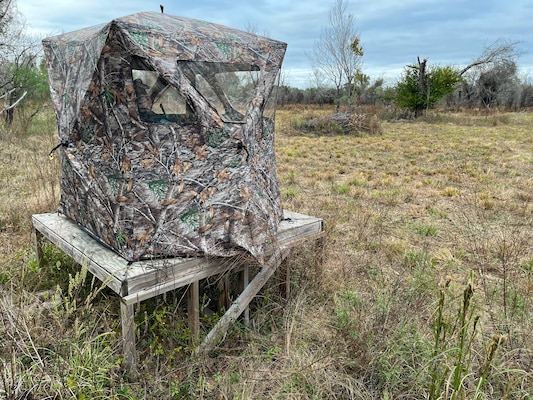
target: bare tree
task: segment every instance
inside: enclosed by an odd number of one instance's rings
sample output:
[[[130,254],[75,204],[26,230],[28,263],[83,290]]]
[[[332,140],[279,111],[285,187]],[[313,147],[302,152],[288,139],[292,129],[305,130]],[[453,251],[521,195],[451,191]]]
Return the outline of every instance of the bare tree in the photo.
[[[335,86],[337,93],[338,100],[340,100],[343,89],[347,89],[348,102],[350,102],[356,72],[360,69],[362,62],[363,50],[357,33],[355,27],[355,23],[353,15],[347,12],[348,0],[336,0],[329,13],[329,25],[323,29],[319,40],[316,42],[313,50],[309,57],[315,72],[315,76],[322,75]],[[337,102],[337,112],[340,106]]]
[[[419,57],[417,56],[418,66],[411,66],[411,68],[415,68],[418,72],[418,96],[422,99],[428,96],[429,91],[427,85],[428,83],[426,78],[426,74],[427,58],[426,58],[421,62]],[[421,113],[422,109],[416,109],[414,114],[418,114],[417,116]],[[428,103],[427,100],[425,106],[428,107]]]
[[[460,75],[464,76],[469,70],[478,71],[479,74],[493,67],[497,64],[508,61],[515,61],[523,52],[517,49],[518,41],[511,41],[500,38],[484,48],[482,54],[473,60],[473,61],[460,71]]]
[[[13,13],[12,0],[0,0],[0,37],[3,37],[13,19]],[[6,41],[0,39],[0,47],[6,45]]]
[[[36,63],[41,50],[40,39],[36,37],[30,37],[25,34],[26,26],[23,16],[18,13],[16,7],[15,0],[0,0],[0,99],[3,99],[4,105],[0,107],[0,113],[5,115],[7,123],[11,123],[13,118],[13,112],[16,106],[20,104],[27,95],[29,91],[33,91],[37,88],[36,82],[33,75],[39,72]]]
[[[489,106],[498,104],[497,99],[502,97],[500,91],[504,90],[509,92],[510,82],[515,81],[517,72],[516,64],[517,60],[523,52],[518,49],[519,42],[515,41],[511,41],[500,38],[484,48],[480,56],[476,57],[466,66],[460,72],[460,76],[463,77],[462,86],[459,95],[459,101],[463,104],[469,106],[477,104],[489,107]]]

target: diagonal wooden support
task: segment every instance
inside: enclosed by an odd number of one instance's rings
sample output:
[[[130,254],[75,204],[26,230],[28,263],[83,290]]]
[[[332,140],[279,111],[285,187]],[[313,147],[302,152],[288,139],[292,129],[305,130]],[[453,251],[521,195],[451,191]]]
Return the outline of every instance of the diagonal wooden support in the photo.
[[[242,313],[268,280],[289,253],[289,249],[285,247],[280,247],[274,253],[262,267],[260,271],[243,291],[239,297],[235,300],[231,306],[207,335],[203,342],[196,349],[196,354],[206,353],[213,349],[219,342],[223,340],[230,326]]]

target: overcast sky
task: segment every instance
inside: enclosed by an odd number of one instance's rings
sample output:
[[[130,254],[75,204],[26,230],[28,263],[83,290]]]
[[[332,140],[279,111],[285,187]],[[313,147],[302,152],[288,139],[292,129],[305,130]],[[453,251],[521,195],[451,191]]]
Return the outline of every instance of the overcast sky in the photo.
[[[405,65],[415,62],[417,57],[428,58],[428,64],[465,66],[487,46],[499,38],[512,41],[520,41],[519,49],[525,52],[518,61],[521,74],[533,78],[533,0],[348,0],[348,10],[355,18],[355,25],[364,48],[363,71],[372,77],[383,77],[392,85],[401,73]],[[83,28],[141,11],[160,11],[160,4],[164,5],[165,13],[204,20],[244,30],[250,31],[289,43],[284,63],[285,79],[287,84],[304,88],[313,85],[310,63],[307,56],[320,36],[323,29],[328,26],[328,14],[335,0],[96,0],[74,1],[70,0],[16,0],[19,10],[25,18],[30,33],[44,37]]]

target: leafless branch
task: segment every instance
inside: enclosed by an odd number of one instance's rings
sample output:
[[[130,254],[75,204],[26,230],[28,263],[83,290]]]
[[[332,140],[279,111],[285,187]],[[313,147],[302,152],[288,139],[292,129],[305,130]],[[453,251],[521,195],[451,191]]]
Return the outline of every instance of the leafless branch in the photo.
[[[0,111],[0,113],[2,113],[9,110],[14,108],[19,102],[23,100],[23,98],[27,95],[27,91],[25,91],[20,98],[16,100],[16,101],[9,105],[5,105]],[[2,96],[3,97],[10,93],[14,91],[14,89]]]
[[[468,71],[474,68],[489,65],[493,65],[499,62],[507,60],[514,60],[524,53],[517,49],[518,41],[508,41],[500,38],[485,48],[481,55],[473,60],[472,62],[460,71],[460,75],[462,76]]]

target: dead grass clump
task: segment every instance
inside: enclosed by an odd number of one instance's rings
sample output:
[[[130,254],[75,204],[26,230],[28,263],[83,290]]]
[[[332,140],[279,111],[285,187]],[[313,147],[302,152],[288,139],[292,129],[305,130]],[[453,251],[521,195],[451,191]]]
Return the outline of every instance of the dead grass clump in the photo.
[[[334,114],[331,118],[337,122],[342,128],[344,133],[349,135],[360,136],[365,134],[376,135],[381,133],[381,129],[380,122],[375,114],[371,114],[355,110],[354,112]]]
[[[381,123],[378,115],[382,109],[378,107],[365,106],[357,107],[348,111],[336,113],[331,106],[294,106],[287,106],[277,112],[276,122],[278,130],[282,130],[287,134],[291,134],[300,132],[309,133],[320,136],[350,135],[354,136],[375,135],[381,134]]]
[[[343,135],[362,136],[367,134],[376,135],[381,133],[380,123],[376,115],[372,115],[365,113],[350,112],[352,113],[337,113],[329,116],[313,118],[308,120],[299,120],[295,122],[295,128],[303,132],[329,136],[343,134]]]
[[[335,121],[328,117],[317,117],[309,119],[300,119],[293,121],[293,127],[300,132],[316,134],[317,135],[323,135],[330,136],[342,134],[344,133],[341,126]]]

